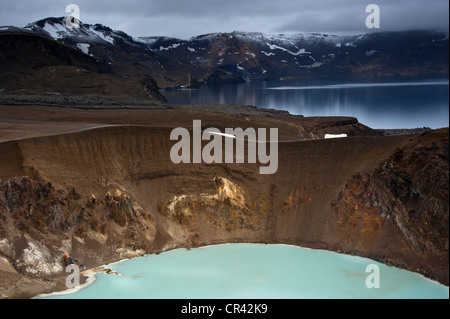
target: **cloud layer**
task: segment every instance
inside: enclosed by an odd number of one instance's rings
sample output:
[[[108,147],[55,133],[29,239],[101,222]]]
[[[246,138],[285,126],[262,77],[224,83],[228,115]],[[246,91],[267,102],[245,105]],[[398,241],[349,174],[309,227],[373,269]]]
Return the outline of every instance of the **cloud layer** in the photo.
[[[370,0],[366,2],[361,0],[204,0],[149,0],[111,1],[73,0],[80,8],[80,19],[85,23],[101,23],[114,29],[124,31],[133,36],[163,35],[184,38],[212,32],[253,31],[271,33],[325,32],[332,33],[364,33],[372,31],[366,28],[365,21],[368,14],[364,11],[368,4],[374,3],[380,6],[381,27],[378,31],[393,31],[415,29],[449,29],[449,0]],[[57,0],[41,0],[31,1],[1,0],[0,5],[0,25],[23,26],[30,22],[53,16],[64,16],[66,6],[69,2]]]

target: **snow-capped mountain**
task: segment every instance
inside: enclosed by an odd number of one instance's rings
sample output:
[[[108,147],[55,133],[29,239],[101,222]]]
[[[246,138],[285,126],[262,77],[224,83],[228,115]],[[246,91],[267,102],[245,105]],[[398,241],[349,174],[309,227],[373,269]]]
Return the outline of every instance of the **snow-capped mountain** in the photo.
[[[100,24],[90,25],[92,24],[85,24],[80,21],[78,29],[74,27],[70,28],[67,26],[65,17],[49,18],[37,21],[29,24],[24,28],[36,33],[49,37],[57,41],[74,47],[86,54],[103,60],[119,73],[121,73],[120,63],[128,61],[127,53],[132,52],[138,52],[144,55],[141,60],[144,60],[147,65],[158,69],[162,68],[158,60],[158,56],[149,50],[146,44],[135,40],[132,37],[121,31],[115,31],[107,27]],[[139,62],[138,58],[133,62]]]
[[[79,27],[68,27],[64,16],[57,18],[49,18],[41,20],[29,24],[24,28],[50,37],[61,42],[77,46],[86,54],[93,54],[88,51],[91,44],[111,46],[125,45],[139,49],[147,50],[147,45],[138,40],[133,38],[127,34],[121,31],[113,30],[108,27],[98,24],[92,25],[79,22]]]
[[[20,32],[38,34],[72,47],[108,65],[113,72],[123,77],[146,74],[153,77],[160,87],[195,86],[210,82],[226,82],[243,81],[238,77],[220,69],[193,65],[179,60],[158,55],[151,49],[145,41],[136,39],[121,31],[117,31],[99,24],[92,25],[79,22],[79,28],[67,28],[65,17],[58,18],[48,18],[31,23],[24,28],[8,27],[1,27],[0,32]]]
[[[269,35],[247,32],[217,33],[198,36],[187,40],[154,36],[135,38],[123,32],[98,24],[93,25],[80,22],[80,28],[67,28],[65,17],[45,19],[28,24],[25,28],[9,27],[0,27],[0,33],[11,32],[38,34],[72,47],[110,67],[113,72],[123,77],[145,74],[153,77],[160,87],[195,86],[215,82],[239,82],[244,80],[264,80],[290,78],[343,77],[442,76],[448,76],[449,44],[448,33],[429,31],[387,32],[342,36],[327,34],[319,34]]]
[[[207,34],[187,40],[182,40],[164,37],[143,39],[154,52],[162,56],[181,59],[195,65],[221,68],[247,79],[270,79],[287,77],[350,76],[372,77],[377,76],[404,76],[448,74],[448,39],[448,34],[430,31],[412,31],[410,32],[391,32],[346,36],[324,34],[266,35],[259,33],[244,33],[240,32]]]

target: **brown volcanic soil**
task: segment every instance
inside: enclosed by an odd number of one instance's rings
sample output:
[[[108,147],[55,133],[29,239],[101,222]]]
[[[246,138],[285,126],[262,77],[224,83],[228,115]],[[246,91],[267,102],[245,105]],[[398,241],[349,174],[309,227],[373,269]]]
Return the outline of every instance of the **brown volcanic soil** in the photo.
[[[172,109],[80,109],[34,106],[0,106],[0,253],[5,259],[0,266],[0,295],[7,297],[26,297],[63,287],[65,275],[62,266],[62,254],[68,254],[83,262],[87,269],[127,257],[164,251],[168,249],[231,242],[286,243],[365,256],[419,272],[448,285],[448,129],[427,132],[420,135],[382,136],[351,118],[301,118],[280,113],[228,106],[176,106]],[[275,175],[258,175],[259,164],[172,164],[169,152],[174,143],[169,137],[173,127],[192,128],[192,119],[200,119],[204,128],[279,127],[279,169]],[[325,133],[347,133],[351,137],[344,139],[323,140]]]

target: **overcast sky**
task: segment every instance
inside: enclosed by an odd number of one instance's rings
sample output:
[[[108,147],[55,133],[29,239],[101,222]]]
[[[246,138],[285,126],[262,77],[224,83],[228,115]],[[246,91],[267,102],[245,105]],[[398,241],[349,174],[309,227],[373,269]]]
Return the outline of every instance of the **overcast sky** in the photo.
[[[269,34],[311,32],[344,33],[360,33],[373,32],[375,29],[367,29],[365,22],[368,15],[365,11],[366,6],[373,3],[380,7],[380,28],[375,31],[422,29],[449,29],[449,0],[127,0],[96,1],[92,0],[70,0],[66,1],[54,0],[0,0],[0,25],[24,26],[31,22],[51,16],[55,17],[66,16],[65,7],[72,2],[79,6],[81,22],[91,24],[100,23],[115,30],[121,30],[135,37],[143,36],[162,35],[187,39],[196,35],[215,32],[250,31],[261,32]]]

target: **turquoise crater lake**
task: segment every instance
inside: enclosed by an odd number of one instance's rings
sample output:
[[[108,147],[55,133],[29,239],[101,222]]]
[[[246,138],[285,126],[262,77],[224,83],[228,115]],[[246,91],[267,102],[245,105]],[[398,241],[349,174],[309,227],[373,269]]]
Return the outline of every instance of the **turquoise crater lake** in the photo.
[[[369,259],[320,250],[315,250],[286,245],[240,244],[228,244],[198,248],[190,250],[182,249],[173,250],[157,255],[150,255],[109,265],[107,267],[121,275],[100,273],[96,274],[96,280],[86,287],[72,294],[55,294],[45,297],[57,299],[106,299],[110,298],[127,299],[251,299],[299,299],[322,298],[339,299],[364,298],[431,298],[436,299],[449,298],[449,288],[415,273],[382,264]],[[372,264],[378,265],[380,272],[380,289],[369,289],[366,285],[366,279],[371,273],[366,273],[366,267]]]

